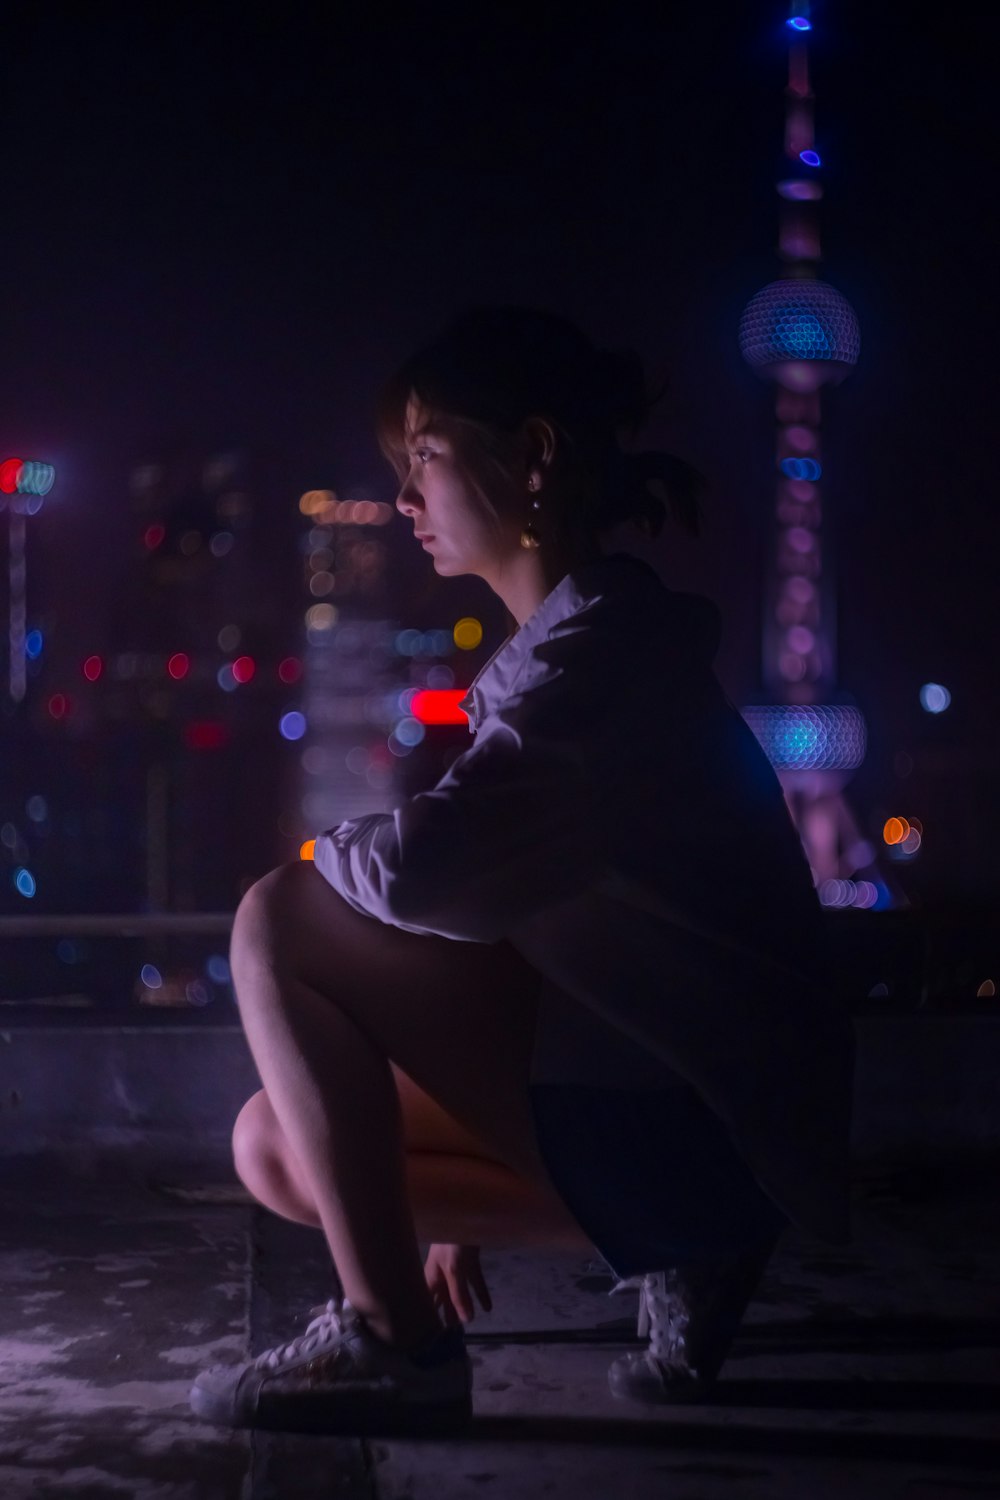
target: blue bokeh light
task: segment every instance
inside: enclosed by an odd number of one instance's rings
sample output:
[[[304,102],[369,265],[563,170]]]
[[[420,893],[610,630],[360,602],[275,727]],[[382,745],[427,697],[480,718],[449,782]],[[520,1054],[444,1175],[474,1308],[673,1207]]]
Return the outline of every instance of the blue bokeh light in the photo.
[[[18,867],[14,872],[14,885],[21,896],[31,899],[35,896],[37,887],[35,879],[29,870],[24,867]]]
[[[143,985],[148,989],[157,989],[162,987],[163,982],[161,973],[155,965],[147,963],[142,966],[140,973],[140,979]]]
[[[224,955],[214,954],[208,958],[205,967],[206,973],[209,979],[214,983],[222,985],[230,982],[230,967],[227,959]]]
[[[30,659],[35,660],[40,656],[44,648],[44,637],[42,631],[38,629],[33,629],[26,634],[24,644],[25,655]]]
[[[817,460],[810,458],[789,457],[782,460],[780,464],[780,470],[787,477],[798,480],[818,481],[822,474],[822,466]]]
[[[279,722],[279,730],[282,737],[290,741],[298,741],[304,737],[308,728],[308,723],[305,715],[298,711],[289,711],[282,715]]]
[[[951,695],[947,688],[937,683],[925,683],[920,690],[920,702],[926,712],[936,714],[946,711],[951,702]]]
[[[807,149],[799,153],[799,159],[806,165],[813,167],[818,167],[822,165],[820,155],[813,150]]]
[[[395,727],[394,733],[397,739],[404,745],[415,746],[423,740],[426,732],[423,724],[414,717],[409,716],[400,720]]]
[[[867,736],[863,717],[859,709],[846,705],[754,705],[743,709],[743,716],[776,770],[815,770],[854,769],[862,763],[866,749]]]
[[[793,29],[800,32],[806,32],[812,29],[811,23],[808,18],[800,16],[789,18],[786,24]]]

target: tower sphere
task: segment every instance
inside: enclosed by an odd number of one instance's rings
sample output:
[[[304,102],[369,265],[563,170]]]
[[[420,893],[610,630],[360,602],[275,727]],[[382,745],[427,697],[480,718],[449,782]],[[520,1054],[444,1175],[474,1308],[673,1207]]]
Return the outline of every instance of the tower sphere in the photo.
[[[839,383],[852,371],[860,352],[860,330],[854,310],[843,295],[827,283],[818,280],[784,278],[768,284],[751,299],[742,313],[739,332],[741,355],[757,374],[794,390],[812,390],[825,383]]]

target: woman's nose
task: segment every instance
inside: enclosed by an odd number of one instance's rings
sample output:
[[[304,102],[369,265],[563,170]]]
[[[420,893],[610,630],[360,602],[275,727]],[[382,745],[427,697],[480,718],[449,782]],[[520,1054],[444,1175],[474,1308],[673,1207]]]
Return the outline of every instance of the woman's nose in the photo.
[[[397,509],[404,514],[414,514],[420,502],[420,496],[409,476],[402,483],[395,502]]]

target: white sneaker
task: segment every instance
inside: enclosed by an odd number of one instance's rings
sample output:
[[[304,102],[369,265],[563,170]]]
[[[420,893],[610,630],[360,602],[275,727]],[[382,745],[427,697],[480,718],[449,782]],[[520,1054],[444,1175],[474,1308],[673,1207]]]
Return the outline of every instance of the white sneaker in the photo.
[[[241,1365],[214,1366],[198,1375],[189,1397],[195,1414],[219,1425],[289,1431],[384,1435],[437,1435],[463,1429],[472,1417],[471,1366],[460,1327],[443,1328],[431,1347],[411,1356],[379,1339],[347,1299],[336,1299],[317,1309],[304,1334]]]
[[[771,1255],[773,1241],[766,1248],[726,1262],[675,1267],[619,1280],[608,1295],[632,1288],[639,1289],[638,1337],[651,1336],[647,1350],[629,1353],[613,1361],[608,1372],[608,1385],[614,1397],[652,1403],[698,1402],[708,1395],[724,1362],[743,1315]]]

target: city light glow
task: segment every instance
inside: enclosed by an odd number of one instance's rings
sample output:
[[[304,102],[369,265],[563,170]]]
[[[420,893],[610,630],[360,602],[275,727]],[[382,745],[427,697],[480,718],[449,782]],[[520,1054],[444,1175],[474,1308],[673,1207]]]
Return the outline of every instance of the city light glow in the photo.
[[[920,689],[920,702],[926,712],[936,714],[946,711],[951,702],[951,695],[947,688],[937,683],[926,683]]]
[[[188,723],[184,729],[184,741],[187,748],[199,751],[211,751],[223,748],[230,742],[230,731],[223,722],[208,720],[201,720]]]
[[[279,722],[279,732],[284,739],[291,741],[298,741],[306,734],[308,726],[305,715],[298,711],[289,711],[282,715]]]
[[[413,718],[423,724],[468,724],[468,716],[457,706],[466,695],[464,690],[437,690],[425,689],[414,693],[410,703],[410,712]]]
[[[473,617],[464,617],[455,624],[453,631],[454,644],[461,650],[472,650],[479,646],[483,637],[483,628],[480,621]]]

